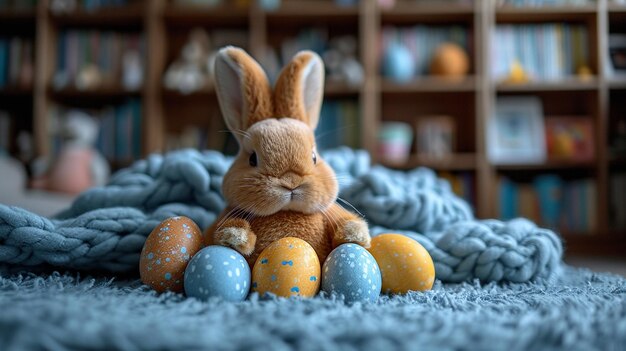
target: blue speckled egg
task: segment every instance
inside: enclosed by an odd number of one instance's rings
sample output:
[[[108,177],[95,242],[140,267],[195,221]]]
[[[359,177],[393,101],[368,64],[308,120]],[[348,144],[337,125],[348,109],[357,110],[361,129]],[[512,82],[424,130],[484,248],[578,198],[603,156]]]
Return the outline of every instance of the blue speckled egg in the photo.
[[[188,265],[184,275],[184,288],[187,296],[193,297],[205,300],[213,297],[219,297],[228,301],[242,301],[247,297],[250,287],[250,283],[251,275],[249,266],[244,257],[235,250],[222,246],[208,246],[199,251],[191,260]]]
[[[380,295],[382,284],[381,272],[373,256],[365,249],[359,245],[348,243],[339,246],[333,250],[327,258],[323,266],[322,273],[322,290],[330,294],[343,295],[346,302],[375,302]]]

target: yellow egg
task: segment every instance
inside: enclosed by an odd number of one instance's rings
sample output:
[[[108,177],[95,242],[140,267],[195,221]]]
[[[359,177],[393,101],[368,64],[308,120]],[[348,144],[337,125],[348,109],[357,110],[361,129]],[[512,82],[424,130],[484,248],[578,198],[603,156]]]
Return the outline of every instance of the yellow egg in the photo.
[[[399,234],[381,234],[372,239],[369,251],[375,258],[379,266],[382,277],[382,291],[386,293],[403,294],[409,291],[423,291],[430,290],[433,285],[435,277],[435,271],[433,262],[431,257],[426,249],[416,241],[406,236]]]
[[[286,297],[295,296],[312,297],[319,291],[321,269],[318,257],[312,246],[302,239],[286,237],[271,244],[262,251],[253,267],[252,278],[252,290],[262,295],[266,293],[272,293],[278,296]]]
[[[143,283],[160,292],[168,290],[178,292],[183,290],[185,270],[191,257],[202,248],[203,239],[201,230],[191,219],[181,216],[169,218],[160,223],[150,234],[146,240],[140,258],[140,276]]]

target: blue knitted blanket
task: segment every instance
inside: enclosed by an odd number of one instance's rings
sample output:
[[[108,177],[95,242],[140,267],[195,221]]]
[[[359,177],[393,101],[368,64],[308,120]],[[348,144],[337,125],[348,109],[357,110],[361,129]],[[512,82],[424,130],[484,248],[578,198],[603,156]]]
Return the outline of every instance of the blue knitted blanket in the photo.
[[[184,150],[162,155],[152,155],[115,174],[107,186],[90,190],[80,195],[71,207],[53,219],[44,218],[19,208],[0,205],[0,264],[35,267],[45,265],[83,270],[95,269],[116,272],[137,272],[140,252],[147,236],[158,223],[169,216],[182,215],[190,217],[203,229],[210,225],[225,205],[221,192],[222,179],[232,160],[217,152]],[[446,181],[439,179],[433,171],[422,167],[408,172],[398,172],[379,166],[371,166],[367,152],[343,148],[327,152],[324,158],[336,171],[340,184],[340,198],[350,203],[363,214],[371,226],[373,236],[382,232],[400,232],[418,240],[430,253],[434,260],[437,278],[444,282],[461,282],[476,279],[485,282],[524,282],[555,279],[561,266],[562,245],[558,236],[551,231],[539,228],[527,220],[521,219],[505,222],[494,220],[475,220],[469,205],[454,195]]]

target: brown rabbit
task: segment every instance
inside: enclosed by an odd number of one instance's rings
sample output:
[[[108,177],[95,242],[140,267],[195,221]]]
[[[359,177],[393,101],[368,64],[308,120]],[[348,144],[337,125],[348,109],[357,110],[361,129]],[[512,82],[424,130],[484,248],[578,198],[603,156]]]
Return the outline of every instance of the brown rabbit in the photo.
[[[227,47],[219,51],[215,64],[215,81],[218,100],[227,126],[236,137],[240,147],[239,153],[223,180],[223,193],[228,205],[204,236],[206,245],[216,244],[232,247],[248,258],[252,267],[260,252],[271,243],[283,237],[298,237],[311,244],[322,263],[335,246],[349,242],[369,247],[370,237],[366,221],[336,204],[338,186],[335,174],[317,153],[314,134],[319,118],[324,86],[324,65],[318,55],[309,51],[302,51],[282,70],[273,92],[263,69],[243,49]]]

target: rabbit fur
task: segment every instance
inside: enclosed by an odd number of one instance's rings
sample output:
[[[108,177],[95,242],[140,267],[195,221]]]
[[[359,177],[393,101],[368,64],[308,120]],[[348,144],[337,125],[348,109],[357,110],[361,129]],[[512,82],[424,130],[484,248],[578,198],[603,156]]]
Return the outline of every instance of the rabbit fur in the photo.
[[[349,242],[370,247],[370,234],[365,220],[337,204],[338,184],[334,172],[317,153],[314,134],[319,118],[324,86],[324,65],[319,56],[311,51],[301,51],[282,69],[273,90],[261,66],[243,50],[235,47],[225,47],[219,51],[215,63],[215,80],[217,96],[227,127],[236,137],[240,147],[233,164],[225,175],[222,190],[228,205],[205,234],[205,245],[217,244],[234,248],[246,257],[251,266],[265,247],[282,237],[298,237],[312,245],[322,263],[334,247]]]

